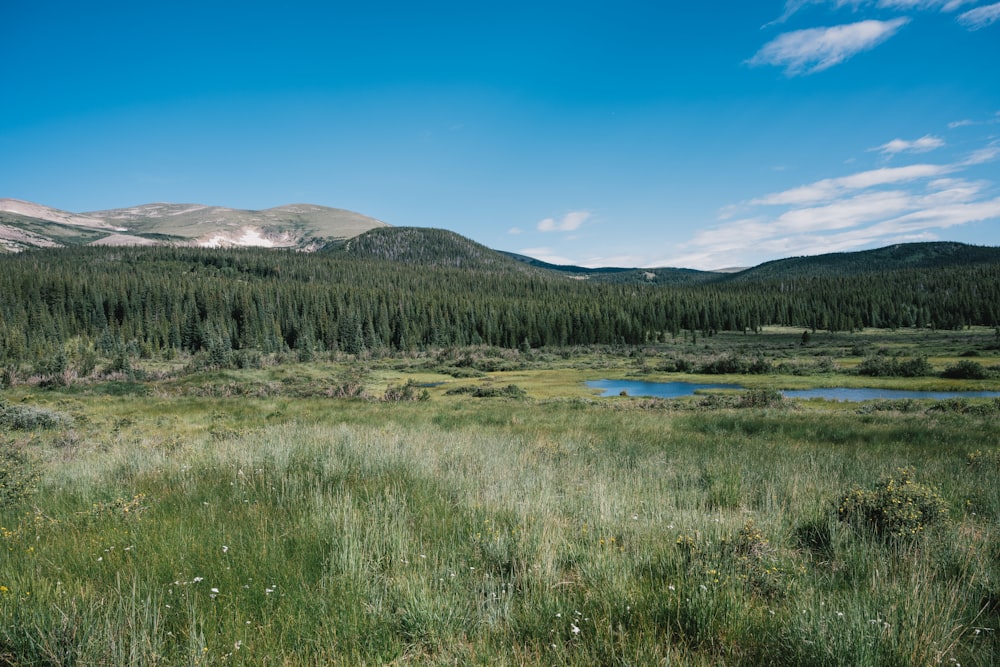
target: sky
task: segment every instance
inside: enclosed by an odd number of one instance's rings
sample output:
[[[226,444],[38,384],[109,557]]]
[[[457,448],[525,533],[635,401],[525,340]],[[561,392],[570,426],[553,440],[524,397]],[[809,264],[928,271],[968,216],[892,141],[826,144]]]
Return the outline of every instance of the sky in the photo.
[[[258,210],[297,202],[354,210],[394,225],[445,228],[489,246],[557,263],[593,266],[718,268],[748,266],[783,257],[861,250],[904,242],[944,240],[1000,246],[1000,2],[977,0],[793,0],[410,2],[189,1],[101,2],[35,0],[0,4],[0,195],[80,213],[157,202],[192,203]]]

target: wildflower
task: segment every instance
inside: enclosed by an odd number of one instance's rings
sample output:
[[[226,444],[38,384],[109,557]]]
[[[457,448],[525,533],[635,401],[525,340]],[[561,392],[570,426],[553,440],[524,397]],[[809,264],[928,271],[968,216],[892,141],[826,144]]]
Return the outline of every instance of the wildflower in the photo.
[[[227,545],[223,545],[222,548],[222,550],[224,554],[228,552],[229,548]]]
[[[218,594],[219,593],[219,589],[217,588],[211,588],[211,592],[214,593]]]
[[[571,623],[571,629],[574,635],[579,635],[581,631],[581,630],[575,623]]]
[[[203,581],[203,577],[194,577],[192,581],[194,583],[198,583],[202,581]]]

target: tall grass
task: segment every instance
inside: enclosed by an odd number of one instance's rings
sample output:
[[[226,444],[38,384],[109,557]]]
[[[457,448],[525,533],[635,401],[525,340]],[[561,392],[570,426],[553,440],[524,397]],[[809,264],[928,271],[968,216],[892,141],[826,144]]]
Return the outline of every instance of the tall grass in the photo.
[[[810,413],[765,410],[672,413],[553,402],[482,401],[381,404],[354,401],[79,397],[74,435],[48,431],[20,444],[32,450],[41,473],[36,495],[0,509],[0,664],[686,664],[858,665],[991,664],[999,661],[1000,554],[998,468],[989,456],[968,454],[997,448],[996,416]],[[837,500],[854,487],[868,488],[901,466],[942,494],[951,518],[910,540],[888,540],[837,517]]]

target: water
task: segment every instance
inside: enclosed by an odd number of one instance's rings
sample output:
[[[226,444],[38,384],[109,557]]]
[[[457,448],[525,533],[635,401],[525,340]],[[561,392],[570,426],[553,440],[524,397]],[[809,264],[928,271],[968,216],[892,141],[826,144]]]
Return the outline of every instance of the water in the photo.
[[[799,398],[803,399],[820,398],[828,400],[853,402],[884,399],[934,399],[971,398],[991,398],[1000,397],[1000,392],[981,391],[949,392],[899,390],[864,388],[826,388],[822,389],[796,390],[784,390],[780,393],[789,398]]]
[[[782,390],[781,394],[788,398],[804,399],[819,398],[827,400],[857,402],[869,400],[890,399],[908,399],[994,398],[1000,397],[1000,392],[990,391],[948,392],[891,390],[887,389],[835,387],[803,390]],[[664,398],[675,398],[693,395],[699,390],[716,389],[745,390],[743,386],[735,384],[704,384],[684,382],[649,382],[626,380],[608,380],[586,381],[588,387],[604,390],[600,396],[615,396],[624,391],[631,396],[646,396]]]
[[[648,396],[664,398],[675,398],[692,395],[700,390],[717,389],[742,390],[744,386],[734,384],[701,384],[685,382],[649,382],[622,380],[598,380],[586,382],[586,386],[603,390],[602,396],[615,396],[624,391],[631,396]]]

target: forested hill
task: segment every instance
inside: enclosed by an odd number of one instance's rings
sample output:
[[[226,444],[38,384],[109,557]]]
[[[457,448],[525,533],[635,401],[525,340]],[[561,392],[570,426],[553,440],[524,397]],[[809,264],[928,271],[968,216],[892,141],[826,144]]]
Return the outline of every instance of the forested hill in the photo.
[[[842,276],[907,269],[935,269],[1000,264],[1000,248],[968,245],[954,242],[926,242],[900,244],[872,250],[781,259],[765,263],[738,273],[722,277],[731,281],[755,281],[816,276]]]
[[[0,368],[26,363],[42,365],[72,356],[203,352],[221,360],[238,350],[359,353],[368,350],[408,350],[457,345],[529,346],[534,347],[601,344],[641,344],[670,339],[684,331],[752,331],[769,324],[844,331],[868,327],[954,327],[1000,324],[1000,263],[895,269],[840,275],[825,273],[689,285],[615,284],[569,279],[564,275],[530,268],[499,269],[489,261],[451,264],[432,247],[411,251],[376,234],[342,251],[314,253],[267,249],[207,249],[172,247],[83,247],[35,250],[0,257]],[[494,257],[483,246],[470,245],[466,257]],[[448,233],[430,234],[444,245],[464,242]],[[365,243],[372,244],[373,254],[360,255]]]
[[[339,251],[345,255],[356,258],[423,266],[429,268],[462,268],[479,270],[524,272],[526,267],[503,254],[453,232],[441,229],[402,227],[387,227],[368,231],[346,242]]]
[[[675,285],[704,283],[723,277],[720,273],[678,268],[637,268],[607,267],[591,268],[572,265],[558,265],[515,253],[503,252],[503,254],[527,265],[560,273],[571,277],[609,283],[637,283],[670,284]]]

